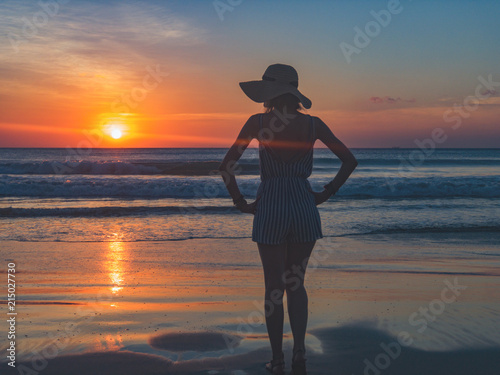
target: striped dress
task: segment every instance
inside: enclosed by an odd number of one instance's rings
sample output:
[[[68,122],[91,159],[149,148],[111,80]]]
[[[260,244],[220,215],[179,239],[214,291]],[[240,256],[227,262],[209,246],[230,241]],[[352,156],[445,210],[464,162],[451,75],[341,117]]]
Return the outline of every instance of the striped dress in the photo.
[[[261,180],[257,193],[258,202],[253,222],[252,241],[265,244],[281,244],[286,242],[297,243],[314,241],[323,237],[320,218],[310,184],[307,178],[311,175],[313,163],[313,146],[304,154],[297,154],[292,160],[284,161],[276,155],[270,147],[259,141],[260,176]],[[313,119],[310,115],[310,141],[313,145],[315,139]],[[259,117],[260,127],[262,131],[262,113]]]

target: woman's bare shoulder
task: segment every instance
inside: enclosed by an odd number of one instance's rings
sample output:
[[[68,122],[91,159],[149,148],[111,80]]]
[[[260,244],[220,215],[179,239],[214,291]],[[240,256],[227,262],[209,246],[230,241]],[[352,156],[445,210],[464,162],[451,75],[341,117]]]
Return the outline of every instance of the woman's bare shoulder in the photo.
[[[326,134],[331,133],[331,131],[328,125],[319,117],[315,116],[311,116],[313,120],[314,125],[314,129],[316,134],[317,139],[320,139],[326,135]]]
[[[263,114],[261,113],[255,113],[257,114],[253,114],[248,118],[247,122],[248,121],[258,122],[260,114],[261,115]]]
[[[246,137],[249,136],[253,138],[257,136],[259,129],[259,113],[250,116],[247,120],[243,126],[242,131],[242,135]]]
[[[263,114],[259,113],[257,113],[252,115],[248,118],[247,123],[253,130],[258,130],[259,124],[259,117]]]
[[[315,124],[319,124],[321,126],[328,126],[325,123],[320,117],[314,116],[311,115],[311,116],[313,119],[315,123]]]

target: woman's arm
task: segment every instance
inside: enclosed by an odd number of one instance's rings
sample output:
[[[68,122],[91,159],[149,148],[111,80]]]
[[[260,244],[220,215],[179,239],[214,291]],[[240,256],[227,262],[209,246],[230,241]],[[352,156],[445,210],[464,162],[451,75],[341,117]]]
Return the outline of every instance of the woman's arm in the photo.
[[[235,176],[235,172],[238,172],[237,162],[240,158],[245,150],[253,139],[257,137],[257,129],[258,125],[257,116],[255,115],[250,117],[242,128],[236,140],[228,151],[223,160],[218,168],[224,181],[226,187],[234,202],[242,195],[237,185]]]
[[[319,118],[315,117],[315,120],[317,139],[321,140],[342,162],[341,168],[337,173],[334,179],[325,186],[325,190],[316,196],[318,204],[323,203],[318,201],[324,199],[323,202],[327,200],[331,195],[335,194],[346,181],[354,170],[358,164],[357,160],[348,148],[337,138],[335,136],[326,124]]]

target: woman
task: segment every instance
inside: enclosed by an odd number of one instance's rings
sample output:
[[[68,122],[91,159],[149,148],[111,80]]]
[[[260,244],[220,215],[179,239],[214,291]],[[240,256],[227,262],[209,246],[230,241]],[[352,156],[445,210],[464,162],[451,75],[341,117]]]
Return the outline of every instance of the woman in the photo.
[[[275,64],[268,67],[260,81],[241,82],[240,86],[247,96],[255,102],[264,103],[265,113],[251,116],[241,130],[235,142],[227,153],[219,168],[236,208],[242,212],[254,214],[252,240],[257,243],[264,271],[266,324],[274,358],[265,367],[274,374],[284,374],[284,355],[282,351],[284,312],[282,302],[283,295],[286,289],[289,319],[294,341],[292,361],[293,374],[305,374],[305,338],[308,310],[308,298],[303,284],[307,263],[317,239],[322,238],[320,217],[316,206],[324,202],[338,191],[358,164],[355,157],[334,135],[325,123],[318,118],[301,113],[302,105],[307,109],[311,107],[311,101],[298,91],[298,74],[292,66]],[[253,138],[258,138],[261,178],[256,199],[253,203],[247,203],[237,186],[234,171],[235,164]],[[313,192],[307,179],[312,171],[314,141],[319,139],[342,161],[342,166],[332,181],[326,184],[322,192]]]

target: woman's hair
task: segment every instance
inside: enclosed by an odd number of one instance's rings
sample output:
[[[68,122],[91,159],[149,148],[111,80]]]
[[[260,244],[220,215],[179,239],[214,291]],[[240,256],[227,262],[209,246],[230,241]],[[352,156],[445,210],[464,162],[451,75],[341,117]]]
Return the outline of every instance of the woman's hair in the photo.
[[[264,107],[266,108],[265,113],[270,113],[274,108],[282,112],[284,108],[300,111],[304,110],[304,109],[300,102],[299,98],[292,94],[287,93],[276,97],[268,101],[264,102]]]

